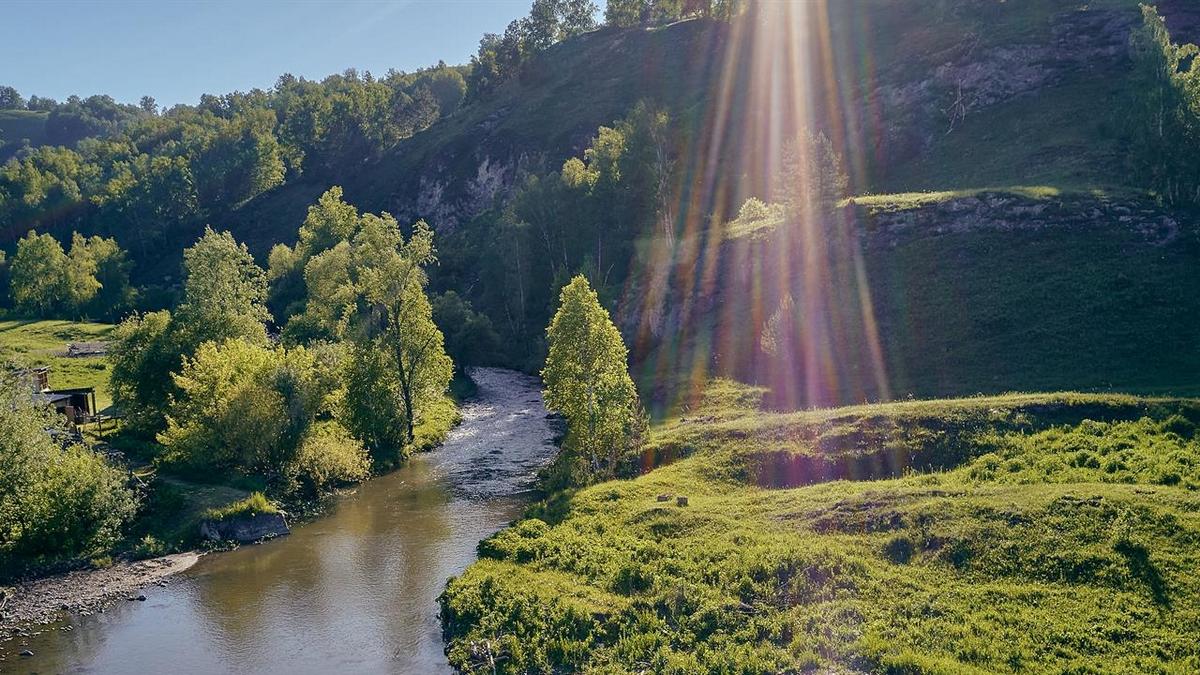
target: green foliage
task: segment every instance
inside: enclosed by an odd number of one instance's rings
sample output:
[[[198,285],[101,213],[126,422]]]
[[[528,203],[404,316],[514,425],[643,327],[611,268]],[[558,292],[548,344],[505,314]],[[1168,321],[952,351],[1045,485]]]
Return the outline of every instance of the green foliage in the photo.
[[[500,338],[491,321],[487,316],[473,310],[470,303],[452,290],[432,298],[432,316],[435,324],[444,335],[446,352],[460,369],[473,365],[486,364],[494,360],[500,348]]]
[[[782,414],[747,408],[759,394],[722,381],[695,411],[655,429],[655,444],[691,446],[695,454],[630,481],[610,482],[559,495],[557,509],[535,504],[524,520],[480,544],[481,560],[448,585],[441,604],[451,664],[467,672],[589,671],[784,672],[852,668],[866,672],[993,672],[1188,671],[1200,664],[1191,633],[1200,589],[1190,571],[1200,560],[1195,486],[1163,484],[1159,478],[1200,455],[1191,433],[1200,403],[1184,400],[1062,394],[912,402]],[[747,465],[783,444],[800,456],[868,455],[874,459],[837,473],[766,484]],[[942,448],[958,449],[955,460],[939,469],[893,477],[888,458],[939,454]],[[1080,452],[1124,460],[1130,471],[1110,479]],[[686,508],[657,500],[663,493],[690,497]],[[979,471],[999,455],[1002,463],[993,477]],[[1007,476],[1010,461],[1025,467]]]
[[[415,428],[422,423],[423,408],[444,399],[453,371],[453,362],[445,352],[443,335],[433,320],[432,307],[425,291],[427,279],[423,268],[434,261],[433,233],[423,221],[416,222],[411,236],[406,240],[392,215],[360,214],[342,200],[342,191],[336,187],[325,193],[309,211],[296,246],[290,253],[278,248],[274,255],[277,266],[271,274],[282,284],[302,266],[305,290],[304,312],[289,319],[284,335],[293,342],[321,338],[353,341],[354,347],[347,384],[345,418],[348,428],[366,444],[377,460],[389,462],[405,454],[415,440]]]
[[[339,430],[326,428],[336,423],[317,424],[319,418],[330,416],[340,396],[340,359],[321,360],[319,352],[302,347],[271,349],[238,337],[220,344],[204,342],[192,358],[186,358],[179,374],[173,377],[179,393],[171,397],[166,430],[157,436],[164,449],[160,463],[212,475],[230,471],[265,477],[285,493],[304,486],[314,493],[330,484],[362,478],[363,449]]]
[[[1200,171],[1193,160],[1200,145],[1200,66],[1195,58],[1200,51],[1194,44],[1179,45],[1172,43],[1165,23],[1154,6],[1142,5],[1142,25],[1134,31],[1131,40],[1139,85],[1128,103],[1131,157],[1138,179],[1169,203],[1186,204],[1200,203]]]
[[[134,294],[129,284],[129,263],[124,252],[114,240],[93,236],[88,239],[74,232],[69,254],[50,234],[40,234],[30,231],[19,243],[9,271],[9,292],[16,311],[40,318],[89,316],[95,318],[113,318],[129,306]]]
[[[219,345],[228,340],[241,340],[254,345],[264,345],[267,341],[264,322],[271,318],[264,304],[267,294],[266,273],[258,267],[244,245],[238,244],[227,231],[219,234],[209,228],[195,245],[184,252],[184,298],[174,314],[166,310],[129,317],[116,328],[109,353],[112,366],[111,383],[115,404],[126,416],[130,431],[149,438],[165,428],[169,399],[180,392],[172,377],[204,343]]]
[[[187,343],[196,346],[206,341],[219,341],[241,337],[259,342],[266,341],[265,324],[271,317],[265,306],[267,295],[267,277],[243,244],[238,244],[229,232],[218,233],[207,227],[204,234],[192,247],[184,251],[184,297],[176,312],[175,320]]]
[[[246,498],[221,507],[210,509],[203,516],[208,520],[221,521],[243,516],[252,516],[258,514],[275,514],[280,512],[279,508],[260,492],[253,492]]]
[[[745,0],[607,0],[604,15],[606,25],[625,27],[668,22],[691,17],[710,17],[728,21],[742,13],[748,4]]]
[[[487,34],[481,39],[478,51],[471,59],[470,73],[466,81],[466,98],[472,101],[487,97],[506,81],[515,77],[533,56],[560,41],[595,28],[594,16],[597,7],[589,0],[534,0],[529,16],[510,22],[503,35]]]
[[[318,174],[380,154],[458,107],[466,89],[460,70],[441,64],[411,73],[390,71],[380,79],[351,70],[314,82],[284,74],[272,90],[202,97],[197,106],[177,105],[159,115],[152,99],[139,106],[119,105],[106,95],[70,100],[62,105],[39,98],[37,105],[51,112],[5,111],[4,125],[22,133],[0,148],[0,162],[13,158],[0,168],[0,227],[58,224],[65,213],[80,231],[113,231],[147,257],[151,247],[167,242],[178,228],[196,226],[205,217],[220,216],[306,172]],[[31,134],[29,126],[42,126]]]
[[[21,571],[22,565],[90,555],[103,550],[118,539],[123,525],[132,517],[136,507],[135,495],[125,486],[125,473],[107,464],[104,458],[77,444],[61,445],[58,439],[66,434],[62,417],[35,404],[23,376],[8,372],[0,386],[0,576],[8,577]]]
[[[108,356],[111,368],[110,383],[114,405],[123,413],[128,430],[138,435],[152,437],[165,423],[166,402],[174,387],[170,374],[181,366],[183,351],[172,328],[172,315],[168,310],[140,315],[131,315],[113,330]]]
[[[675,225],[665,201],[675,165],[666,113],[643,102],[638,104],[611,127],[600,127],[582,157],[567,160],[558,173],[526,177],[509,205],[499,214],[491,231],[490,245],[477,261],[488,282],[476,305],[489,310],[502,332],[503,342],[510,345],[510,358],[533,364],[544,357],[536,339],[555,309],[558,290],[575,274],[584,271],[603,299],[619,293],[619,281],[628,277],[635,259],[635,243],[639,237],[652,233],[673,236]]]
[[[69,260],[59,243],[49,234],[37,234],[31,230],[19,243],[10,270],[10,295],[17,310],[33,316],[48,318],[56,311],[63,307],[71,293],[71,279],[68,272]]]
[[[370,459],[362,443],[351,436],[347,430],[337,422],[318,422],[304,438],[297,453],[295,472],[302,489],[308,494],[319,494],[331,488],[364,480],[370,476]]]
[[[547,407],[566,417],[568,433],[551,482],[560,485],[578,485],[614,477],[623,468],[621,464],[640,448],[645,431],[646,418],[627,368],[627,350],[619,332],[584,277],[578,275],[562,290],[559,308],[547,329],[549,352],[542,374]]]

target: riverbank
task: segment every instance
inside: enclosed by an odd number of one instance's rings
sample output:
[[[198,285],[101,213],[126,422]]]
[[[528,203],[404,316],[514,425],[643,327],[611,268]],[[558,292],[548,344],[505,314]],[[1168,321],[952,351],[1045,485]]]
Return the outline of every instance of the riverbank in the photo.
[[[23,640],[0,643],[0,654],[26,672],[93,672],[114,673],[173,672],[183,663],[189,672],[243,672],[293,674],[297,672],[452,672],[446,660],[436,603],[448,577],[460,574],[476,558],[478,542],[511,523],[527,505],[539,469],[554,458],[557,426],[542,404],[538,378],[502,369],[477,369],[478,394],[461,406],[462,423],[450,431],[442,447],[414,455],[399,469],[364,482],[329,501],[325,515],[294,525],[291,535],[216,555],[205,555],[187,572],[163,579],[165,588],[146,583],[147,602],[127,601],[128,594],[116,595],[104,613],[71,614]],[[35,656],[16,656],[28,648]]]
[[[103,612],[115,602],[145,600],[144,590],[149,587],[167,585],[170,577],[191,568],[200,558],[200,553],[192,551],[137,561],[118,561],[105,568],[80,570],[21,583],[5,589],[0,611],[0,641],[8,641],[38,634],[40,627],[58,620],[65,612],[86,616],[96,612]]]

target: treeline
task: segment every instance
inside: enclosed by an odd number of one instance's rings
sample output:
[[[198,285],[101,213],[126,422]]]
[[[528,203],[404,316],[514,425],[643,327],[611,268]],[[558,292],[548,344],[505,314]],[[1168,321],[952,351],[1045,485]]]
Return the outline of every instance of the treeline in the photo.
[[[1131,42],[1135,65],[1135,75],[1140,81],[1126,107],[1128,154],[1136,179],[1169,204],[1200,204],[1200,164],[1194,160],[1200,148],[1200,64],[1197,60],[1200,50],[1195,44],[1173,44],[1164,21],[1153,6],[1141,5],[1143,24],[1133,32]]]
[[[104,132],[90,133],[76,142],[23,149],[0,169],[0,228],[25,228],[35,223],[72,222],[89,231],[121,235],[123,241],[146,251],[178,225],[213,217],[303,173],[326,173],[346,162],[357,162],[375,156],[459,107],[467,90],[461,69],[441,65],[411,73],[390,71],[382,78],[350,70],[317,82],[284,74],[272,89],[203,96],[197,106],[179,105],[160,113],[153,112],[154,104],[114,117]],[[78,104],[87,108],[89,99]]]
[[[474,101],[489,97],[500,84],[518,75],[523,67],[532,57],[562,40],[598,28],[595,18],[599,8],[590,0],[534,0],[528,16],[511,21],[502,34],[488,33],[483,36],[476,54],[472,57],[467,82],[467,100]],[[727,21],[740,14],[748,4],[746,0],[608,0],[603,16],[605,25],[616,27],[644,26],[665,23],[691,17],[714,17]]]

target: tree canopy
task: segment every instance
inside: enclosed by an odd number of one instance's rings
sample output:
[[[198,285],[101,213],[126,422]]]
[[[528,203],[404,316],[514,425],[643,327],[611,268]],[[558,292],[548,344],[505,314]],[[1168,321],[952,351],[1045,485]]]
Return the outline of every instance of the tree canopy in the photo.
[[[629,453],[638,449],[644,437],[647,421],[628,371],[627,350],[619,332],[584,276],[578,275],[561,290],[559,308],[547,329],[549,352],[542,372],[547,407],[564,415],[568,426],[568,435],[564,443],[564,460],[560,460],[560,480],[570,483],[590,482],[615,477]]]

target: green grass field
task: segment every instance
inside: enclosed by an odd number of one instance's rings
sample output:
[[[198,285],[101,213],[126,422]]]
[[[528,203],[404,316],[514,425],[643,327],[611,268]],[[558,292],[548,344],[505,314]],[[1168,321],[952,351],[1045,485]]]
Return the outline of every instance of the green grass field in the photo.
[[[27,366],[50,365],[49,385],[53,388],[95,387],[98,407],[102,410],[110,406],[112,401],[109,389],[109,367],[105,357],[67,358],[65,354],[68,343],[75,342],[105,341],[114,327],[110,324],[48,320],[38,321],[9,320],[0,322],[0,360],[15,360]]]
[[[1200,581],[1193,572],[1200,560],[1200,436],[1200,400],[1078,394],[1022,395],[898,403],[792,413],[769,413],[754,409],[755,391],[720,382],[699,408],[656,427],[646,463],[677,460],[630,481],[609,482],[558,496],[531,509],[525,520],[480,545],[482,560],[449,584],[443,602],[452,664],[471,672],[581,670],[597,672],[879,672],[912,673],[1027,672],[1193,672],[1200,667]]]

